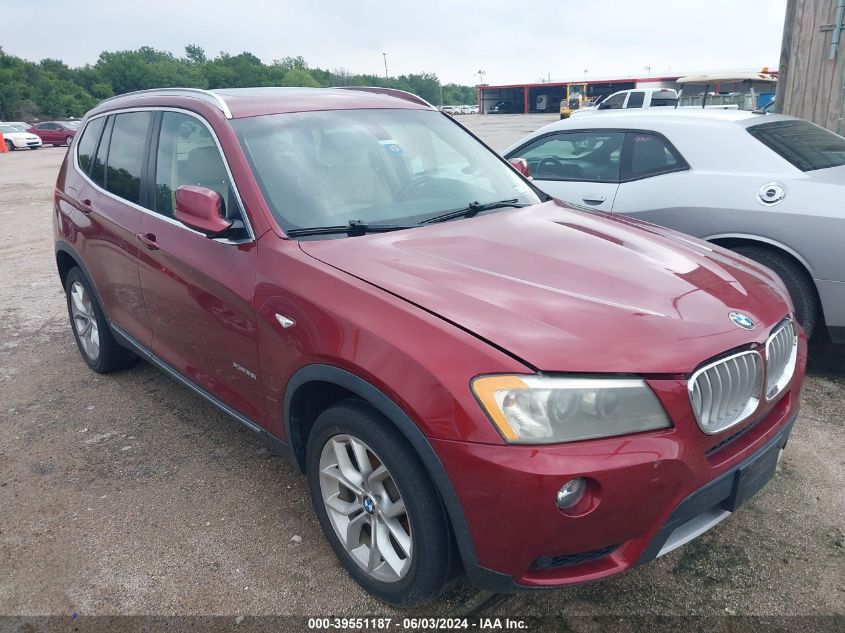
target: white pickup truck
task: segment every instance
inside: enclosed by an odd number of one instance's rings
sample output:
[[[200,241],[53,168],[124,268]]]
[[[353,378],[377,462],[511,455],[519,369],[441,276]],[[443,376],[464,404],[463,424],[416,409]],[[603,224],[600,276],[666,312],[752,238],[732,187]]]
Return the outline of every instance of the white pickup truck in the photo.
[[[628,109],[638,109],[658,107],[676,108],[678,104],[678,93],[673,89],[629,89],[616,92],[610,95],[595,106],[573,110],[572,116],[580,115],[601,110]]]

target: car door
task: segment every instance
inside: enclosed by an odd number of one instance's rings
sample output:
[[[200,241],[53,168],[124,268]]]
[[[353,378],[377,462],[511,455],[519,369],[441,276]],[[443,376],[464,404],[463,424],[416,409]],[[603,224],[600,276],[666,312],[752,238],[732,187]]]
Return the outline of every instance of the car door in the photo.
[[[148,169],[150,208],[152,212],[146,215],[140,237],[145,247],[140,268],[141,285],[153,329],[153,352],[185,377],[236,411],[255,421],[263,420],[265,411],[259,371],[256,314],[252,306],[255,282],[256,248],[228,170],[214,135],[207,123],[193,115],[179,111],[163,111],[158,116]],[[180,185],[197,185],[213,189],[221,195],[227,216],[241,224],[241,230],[224,238],[213,238],[188,227],[174,218],[175,192]]]
[[[508,158],[520,157],[526,160],[535,183],[541,189],[550,195],[578,207],[611,211],[619,182],[621,151],[625,136],[624,132],[615,130],[579,130],[552,132],[535,139],[509,154]]]
[[[621,182],[613,206],[613,211],[628,214],[644,220],[686,232],[690,232],[690,210],[701,204],[702,194],[691,181],[693,175],[687,162],[667,137],[655,131],[628,131],[626,137],[622,154]]]
[[[69,128],[63,126],[59,124],[56,124],[55,135],[55,142],[61,144],[67,144],[67,137],[73,137],[74,131]]]
[[[143,215],[141,183],[141,170],[147,145],[147,131],[153,117],[150,112],[132,112],[94,118],[89,121],[76,149],[75,163],[83,177],[69,184],[75,189],[74,208],[67,211],[82,237],[83,259],[110,320],[143,345],[150,345],[152,334],[141,293],[138,260],[140,254],[137,235],[140,231]]]
[[[50,123],[42,123],[35,126],[34,131],[42,140],[43,144],[49,144],[53,142],[54,132],[54,124]]]

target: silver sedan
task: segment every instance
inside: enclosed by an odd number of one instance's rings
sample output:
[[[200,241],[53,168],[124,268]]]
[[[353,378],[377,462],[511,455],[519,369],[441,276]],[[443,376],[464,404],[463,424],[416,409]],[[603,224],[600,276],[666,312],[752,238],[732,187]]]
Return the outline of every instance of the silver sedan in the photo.
[[[795,117],[739,111],[690,109],[684,110],[603,113],[599,116],[576,117],[545,126],[504,151],[507,159],[521,158],[519,168],[530,173],[536,185],[549,194],[579,208],[625,214],[686,233],[734,251],[763,264],[780,274],[792,297],[798,319],[809,334],[823,318],[834,341],[845,342],[845,138]]]

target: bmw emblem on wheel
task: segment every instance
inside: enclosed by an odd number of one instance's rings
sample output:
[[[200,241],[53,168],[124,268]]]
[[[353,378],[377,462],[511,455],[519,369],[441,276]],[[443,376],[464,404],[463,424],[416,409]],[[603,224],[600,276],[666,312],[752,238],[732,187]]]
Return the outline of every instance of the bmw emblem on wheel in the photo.
[[[738,312],[731,312],[729,315],[730,319],[737,325],[742,328],[749,330],[753,330],[755,328],[755,324],[753,320],[748,316],[742,313]]]

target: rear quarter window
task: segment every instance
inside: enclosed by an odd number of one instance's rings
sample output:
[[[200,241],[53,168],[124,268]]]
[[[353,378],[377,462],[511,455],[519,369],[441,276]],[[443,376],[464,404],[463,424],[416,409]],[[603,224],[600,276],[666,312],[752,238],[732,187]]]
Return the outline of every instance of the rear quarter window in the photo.
[[[806,121],[791,120],[765,123],[749,127],[748,131],[752,136],[799,169],[806,172],[845,165],[845,138]]]
[[[105,121],[105,117],[101,117],[91,121],[86,127],[77,145],[78,161],[81,170],[87,174],[90,170],[99,138],[101,132]]]

